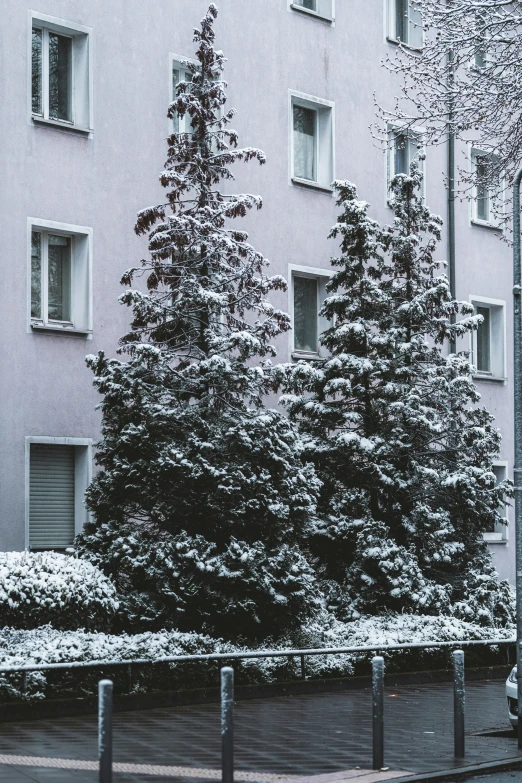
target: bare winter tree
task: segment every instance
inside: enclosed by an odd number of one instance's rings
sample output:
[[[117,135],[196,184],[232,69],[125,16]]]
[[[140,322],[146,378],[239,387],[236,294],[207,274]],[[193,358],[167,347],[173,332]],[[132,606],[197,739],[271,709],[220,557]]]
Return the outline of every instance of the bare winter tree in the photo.
[[[475,157],[473,166],[463,162],[458,168],[461,191],[481,202],[487,198],[492,212],[499,224],[508,221],[508,211],[503,197],[522,161],[522,0],[397,0],[397,12],[409,19],[419,19],[421,13],[424,34],[422,47],[415,48],[399,40],[395,55],[384,62],[385,66],[402,77],[401,90],[392,108],[377,104],[380,120],[378,134],[388,142],[390,124],[403,130],[422,125],[424,144],[442,144],[453,134],[456,139],[471,143],[480,151]]]

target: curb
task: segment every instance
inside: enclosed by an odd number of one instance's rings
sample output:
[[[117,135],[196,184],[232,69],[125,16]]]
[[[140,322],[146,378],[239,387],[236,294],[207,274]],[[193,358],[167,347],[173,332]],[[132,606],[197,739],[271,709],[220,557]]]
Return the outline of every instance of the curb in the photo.
[[[429,782],[438,783],[438,781],[459,781],[471,777],[513,770],[522,769],[522,755],[503,760],[463,766],[453,768],[429,773],[408,775],[400,778],[397,777],[388,779],[394,783],[417,783]]]

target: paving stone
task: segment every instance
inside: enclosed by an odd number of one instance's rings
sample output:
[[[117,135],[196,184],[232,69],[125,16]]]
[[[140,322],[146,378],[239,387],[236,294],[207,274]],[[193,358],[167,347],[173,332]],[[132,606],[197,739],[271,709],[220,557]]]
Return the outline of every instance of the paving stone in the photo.
[[[235,709],[235,765],[240,770],[307,777],[371,767],[371,692],[364,690],[271,698],[237,702]],[[218,704],[209,704],[117,713],[114,717],[114,758],[119,762],[219,769],[221,744]],[[453,696],[448,683],[387,689],[385,701],[385,764],[393,770],[428,771],[456,766],[453,756]],[[94,760],[96,756],[97,728],[95,715],[0,724],[0,754]],[[466,763],[470,764],[516,756],[518,752],[514,736],[476,736],[480,732],[509,730],[503,681],[470,682],[466,690]],[[84,770],[65,770],[1,765],[0,783],[55,782],[93,783],[98,778],[95,772]],[[115,783],[145,782],[149,776],[116,773]],[[170,780],[151,776],[150,780]]]

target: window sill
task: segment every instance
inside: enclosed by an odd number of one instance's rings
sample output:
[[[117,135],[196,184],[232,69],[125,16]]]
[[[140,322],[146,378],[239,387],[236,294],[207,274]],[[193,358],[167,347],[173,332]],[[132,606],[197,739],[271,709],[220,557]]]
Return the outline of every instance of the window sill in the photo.
[[[318,353],[313,352],[297,351],[293,350],[291,354],[291,359],[294,361],[317,361],[321,362],[326,360],[326,358]]]
[[[495,535],[493,534],[483,534],[484,538],[484,541],[489,544],[502,545],[506,545],[508,542],[507,538],[491,538],[487,537],[490,535]]]
[[[477,381],[490,382],[500,384],[504,384],[507,382],[507,378],[505,377],[491,375],[487,375],[478,373],[472,376],[473,380]]]
[[[415,53],[422,54],[423,50],[422,48],[412,46],[404,42],[394,39],[389,36],[386,37],[387,42],[395,46],[401,46]]]
[[[47,324],[35,322],[31,322],[31,330],[43,332],[54,332],[87,336],[92,334],[92,330],[86,329],[80,329],[73,326],[54,324]]]
[[[500,226],[493,224],[489,222],[473,218],[471,221],[472,225],[484,228],[498,232],[502,232],[504,230]]]
[[[88,128],[84,128],[65,122],[44,118],[38,115],[33,114],[32,117],[33,123],[36,125],[48,126],[64,130],[84,136],[89,134],[93,131]]]
[[[326,193],[333,194],[333,188],[322,185],[314,181],[309,180],[296,177],[292,177],[292,183],[296,185]]]
[[[317,12],[299,5],[292,3],[290,7],[293,10],[306,15],[310,16],[328,24],[332,24],[335,20],[334,18],[322,15]]]

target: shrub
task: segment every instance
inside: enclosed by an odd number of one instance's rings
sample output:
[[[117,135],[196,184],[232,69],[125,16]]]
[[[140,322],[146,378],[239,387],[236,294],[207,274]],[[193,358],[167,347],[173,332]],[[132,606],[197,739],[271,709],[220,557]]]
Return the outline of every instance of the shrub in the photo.
[[[64,630],[82,628],[95,630],[108,628],[116,614],[119,606],[115,588],[111,582],[97,567],[86,561],[54,552],[33,553],[29,552],[0,552],[0,625],[21,629],[31,629],[51,623],[56,629]]]
[[[0,666],[13,666],[80,661],[156,659],[178,655],[240,652],[246,649],[202,634],[168,631],[113,635],[103,633],[58,631],[49,626],[33,630],[0,629]],[[394,615],[362,618],[353,622],[343,624],[325,611],[320,617],[304,627],[300,638],[264,644],[263,649],[363,647],[413,642],[452,641],[479,639],[513,639],[514,628],[499,630],[454,618],[412,615]],[[127,669],[123,666],[28,673],[23,691],[21,674],[0,675],[0,700],[33,699],[94,695],[98,679],[105,675],[114,680],[116,691],[128,691]],[[132,666],[132,688],[134,692],[155,689],[187,689],[218,685],[219,662],[192,662]],[[286,657],[227,661],[234,667],[238,684],[297,680],[300,676],[300,660]],[[369,674],[372,651],[346,654],[308,657],[306,661],[307,676],[314,678],[322,678]],[[384,651],[387,673],[443,668],[448,664],[448,650],[427,649]],[[479,647],[476,661],[471,648],[466,652],[466,665],[506,662],[498,654],[499,647]]]

